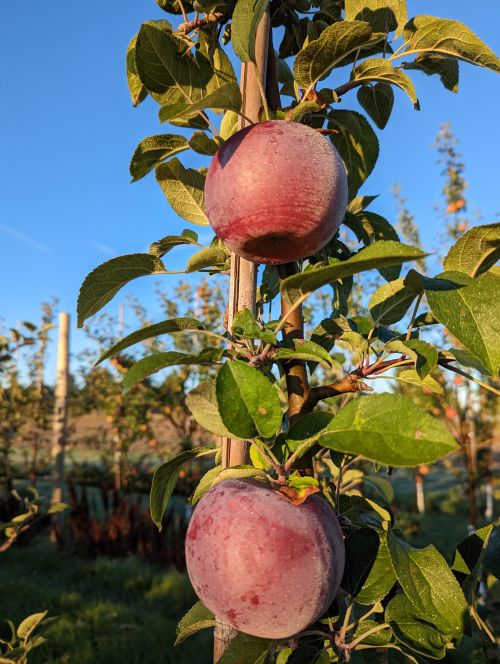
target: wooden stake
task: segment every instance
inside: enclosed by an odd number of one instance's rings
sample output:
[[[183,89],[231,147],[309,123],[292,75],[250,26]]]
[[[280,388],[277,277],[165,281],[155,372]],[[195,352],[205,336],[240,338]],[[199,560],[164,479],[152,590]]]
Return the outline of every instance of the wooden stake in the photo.
[[[266,83],[267,62],[270,30],[270,18],[268,10],[264,15],[257,29],[255,46],[256,63],[242,63],[240,85],[243,99],[242,113],[253,122],[259,122],[262,105],[261,88],[265,89]],[[231,258],[230,287],[227,322],[228,330],[231,330],[235,314],[246,307],[255,314],[256,297],[257,265],[233,254]],[[222,466],[226,467],[248,463],[248,443],[228,438],[222,438]],[[231,641],[238,632],[222,621],[217,620],[214,632],[214,651],[213,662],[217,664]],[[247,123],[240,115],[239,122],[239,129],[244,128]],[[259,74],[261,86],[258,81],[257,75]]]
[[[70,318],[68,313],[60,312],[59,317],[59,331],[57,357],[57,371],[53,428],[52,459],[52,504],[62,502],[62,493],[64,481],[64,463],[66,440],[68,393],[69,325]],[[51,535],[51,539],[55,538],[54,531]]]

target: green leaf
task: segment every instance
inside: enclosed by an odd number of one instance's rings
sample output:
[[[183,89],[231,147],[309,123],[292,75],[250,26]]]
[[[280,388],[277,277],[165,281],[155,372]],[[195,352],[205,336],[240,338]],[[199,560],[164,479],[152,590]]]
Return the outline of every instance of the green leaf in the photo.
[[[451,354],[455,358],[459,364],[476,370],[480,373],[484,375],[488,375],[488,372],[483,365],[477,358],[467,351],[462,349],[455,348],[451,348],[446,352]]]
[[[386,344],[387,351],[396,352],[400,352],[409,355],[415,362],[415,369],[419,377],[423,380],[437,364],[438,358],[438,353],[434,346],[420,339],[410,339],[406,340],[394,340]]]
[[[133,364],[127,372],[123,380],[123,387],[125,392],[129,391],[134,386],[153,374],[167,367],[183,365],[213,365],[218,363],[223,356],[224,350],[219,348],[206,347],[198,354],[189,354],[173,351],[158,353],[145,357]]]
[[[425,378],[420,377],[416,370],[412,369],[405,369],[398,372],[396,376],[389,375],[385,376],[388,379],[392,379],[419,387],[423,389],[431,390],[434,394],[444,394],[444,389],[442,385],[430,375],[425,376]]]
[[[355,214],[347,214],[343,223],[354,232],[358,240],[367,246],[373,242],[382,240],[399,242],[399,237],[394,227],[383,217],[375,213],[368,211],[361,211]]]
[[[422,71],[427,75],[432,75],[436,74],[440,76],[440,79],[445,88],[456,93],[458,92],[459,74],[459,66],[458,61],[451,58],[445,57],[431,53],[422,53],[412,62],[405,62],[401,63],[401,67],[405,69],[414,69]]]
[[[224,469],[221,465],[216,465],[215,467],[210,469],[202,476],[200,480],[196,486],[194,491],[189,498],[189,503],[194,506],[201,498],[212,486],[213,482],[217,477]],[[221,450],[220,446],[218,449]]]
[[[379,532],[379,545],[376,557],[363,583],[356,596],[356,601],[361,604],[366,605],[372,605],[386,597],[396,582],[396,575],[392,563],[387,543],[387,537],[386,532]]]
[[[388,545],[393,565],[399,582],[406,596],[413,606],[417,616],[434,626],[450,639],[460,639],[463,629],[467,613],[467,603],[463,593],[457,581],[442,555],[431,545],[423,549],[415,549],[389,531],[388,536]]]
[[[220,136],[224,141],[231,137],[238,129],[238,116],[235,112],[231,111],[227,111],[224,115],[221,121],[220,128]]]
[[[178,478],[179,472],[183,464],[196,457],[208,454],[212,454],[216,451],[209,448],[200,447],[185,451],[168,461],[157,467],[153,475],[150,496],[150,509],[152,520],[161,532],[162,526],[162,520]]]
[[[357,20],[368,21],[374,31],[387,32],[396,31],[396,36],[400,35],[404,26],[408,20],[406,4],[406,0],[346,0],[345,5],[345,19],[349,21]]]
[[[361,637],[368,632],[372,630],[378,630],[365,637],[362,641],[363,645],[382,646],[382,647],[390,642],[392,638],[392,633],[389,627],[382,628],[381,624],[373,620],[365,620],[359,624],[353,634],[353,640]]]
[[[232,334],[237,337],[247,339],[259,339],[267,343],[276,344],[277,342],[276,336],[271,329],[262,328],[256,320],[253,314],[248,308],[244,308],[235,314],[233,321]]]
[[[314,361],[328,368],[334,368],[337,364],[326,350],[312,341],[299,339],[288,342],[291,347],[281,346],[275,354],[273,359],[280,360],[297,360]]]
[[[377,83],[374,85],[364,85],[359,88],[357,95],[358,102],[367,113],[379,129],[384,129],[388,121],[391,114],[394,102],[394,93],[390,85],[383,83]]]
[[[350,346],[352,350],[362,355],[368,352],[369,348],[369,342],[362,335],[357,332],[353,331],[349,331],[341,334],[340,340],[346,343]]]
[[[332,413],[317,411],[305,415],[298,420],[284,435],[284,444],[288,452],[293,453],[301,446],[307,443],[311,443],[311,447],[319,438],[333,418]],[[304,452],[308,450],[304,449]]]
[[[492,523],[478,530],[467,537],[457,546],[451,568],[460,584],[468,603],[473,605],[477,586],[481,575],[483,562],[493,528]]]
[[[198,235],[192,231],[185,229],[180,236],[166,236],[160,240],[151,244],[149,248],[149,253],[158,257],[159,258],[166,254],[172,249],[177,246],[186,245],[191,245],[200,246],[198,242]]]
[[[323,286],[339,279],[372,269],[395,265],[421,258],[427,255],[418,249],[395,241],[380,241],[372,244],[345,261],[329,266],[290,276],[282,281],[281,290],[283,297],[288,304],[294,304],[305,299],[310,293]]]
[[[399,322],[405,315],[416,298],[418,293],[411,282],[405,278],[399,278],[399,279],[385,283],[376,290],[371,299],[369,304],[370,314],[376,325],[380,324],[387,325],[393,324]]]
[[[174,645],[176,646],[183,642],[188,637],[202,629],[214,627],[216,622],[214,614],[199,601],[185,614],[176,627],[176,639]]]
[[[226,480],[230,479],[257,478],[266,479],[267,477],[263,469],[257,468],[251,465],[237,465],[222,469],[212,480],[212,487]]]
[[[319,444],[323,447],[350,454],[359,455],[384,465],[395,466],[413,466],[433,462],[457,448],[457,443],[442,423],[416,406],[411,399],[397,394],[378,394],[359,397],[342,408],[327,428],[327,432],[320,437]]]
[[[394,67],[391,63],[384,59],[380,58],[373,58],[364,61],[355,68],[351,74],[351,80],[355,81],[368,82],[377,81],[397,86],[405,92],[413,103],[414,107],[418,109],[418,101],[415,89],[412,80],[402,71]]]
[[[106,359],[113,356],[135,344],[148,339],[155,338],[160,335],[165,334],[170,334],[183,331],[198,330],[203,330],[203,326],[201,322],[193,318],[185,317],[174,318],[151,325],[147,326],[128,335],[112,346],[100,356],[96,364],[97,365]]]
[[[239,111],[242,103],[240,90],[237,84],[230,82],[222,85],[210,93],[193,103],[182,103],[170,104],[162,107],[159,112],[159,118],[161,122],[170,122],[175,119],[196,116],[198,113],[207,109]]]
[[[37,627],[43,620],[47,616],[48,611],[33,614],[24,619],[19,625],[17,629],[17,635],[19,639],[23,641],[27,640]]]
[[[281,428],[282,414],[279,396],[269,379],[256,369],[240,361],[231,361],[225,363],[219,371],[216,382],[217,400],[222,421],[230,432],[241,439],[249,439],[259,436],[266,438],[273,436]]]
[[[228,262],[230,258],[230,252],[223,246],[218,245],[202,249],[189,258],[186,268],[186,273],[194,272],[206,268],[216,266],[225,266]]]
[[[347,593],[356,596],[357,592],[362,588],[377,557],[377,553],[379,548],[379,537],[376,531],[371,528],[359,528],[348,535],[345,539],[345,556],[346,564],[342,581],[341,586]]]
[[[234,437],[224,424],[221,417],[217,401],[215,380],[207,380],[198,385],[197,387],[190,391],[186,397],[186,404],[198,424],[210,432],[218,436],[231,438]]]
[[[220,137],[210,138],[204,131],[196,131],[189,140],[189,146],[198,153],[209,156],[214,156],[222,143]]]
[[[269,640],[256,637],[241,633],[237,633],[235,637],[230,641],[229,645],[225,650],[218,664],[265,664],[263,658],[271,646],[273,642]]]
[[[424,656],[428,656],[434,659],[442,659],[445,655],[448,638],[442,634],[440,630],[434,627],[430,619],[416,611],[415,607],[406,595],[396,595],[387,605],[385,613],[385,619],[390,625],[398,641],[402,643],[414,651]]]
[[[87,275],[80,289],[77,305],[78,319],[78,327],[82,327],[85,320],[96,313],[110,301],[119,290],[129,282],[139,277],[154,274],[165,274],[166,270],[162,261],[158,258],[149,254],[131,254],[112,259],[100,265]]]
[[[363,21],[349,21],[345,20],[332,24],[322,32],[318,39],[311,41],[297,54],[294,64],[294,79],[298,84],[307,89],[313,87],[316,82],[326,77],[332,69],[338,66],[351,54],[356,52],[360,49],[366,49],[385,39],[385,34],[380,32],[374,34],[369,24]]]
[[[348,211],[355,215],[363,212],[379,195],[365,195],[363,196],[359,196],[351,200],[348,206]]]
[[[328,114],[328,128],[338,130],[338,134],[331,135],[330,139],[336,147],[344,162],[347,171],[349,187],[349,199],[353,198],[362,184],[373,170],[379,154],[379,145],[377,136],[364,116],[357,112],[345,110],[336,110]]]
[[[209,223],[204,211],[204,194],[205,176],[197,170],[189,168],[186,169],[178,159],[175,158],[156,167],[156,178],[162,189],[168,201],[176,213],[184,219],[194,224],[205,225]]]
[[[459,59],[500,72],[500,61],[487,45],[471,30],[465,25],[459,21],[434,17],[429,15],[418,15],[407,23],[403,32],[403,38],[408,44],[407,48],[403,54],[429,52]]]
[[[500,278],[490,271],[475,279],[473,279],[460,272],[444,272],[437,281],[446,280],[456,285],[454,289],[442,290],[426,288],[426,295],[433,314],[471,353],[479,359],[492,376],[498,376],[500,365],[500,308],[498,304],[498,294],[500,290]]]
[[[185,43],[172,34],[171,26],[166,20],[148,21],[141,26],[136,42],[135,59],[138,74],[144,86],[151,96],[162,106],[175,103],[193,103],[199,101],[204,95],[208,72],[201,69],[198,62],[185,47]]]
[[[484,558],[484,566],[486,570],[492,574],[498,579],[500,579],[500,528],[496,527],[493,531],[490,537]]]
[[[126,61],[126,71],[129,91],[133,106],[135,107],[145,99],[147,95],[147,92],[140,79],[137,73],[135,58],[135,51],[137,38],[136,34],[130,42],[127,48]]]
[[[189,144],[186,138],[182,136],[171,134],[162,134],[149,137],[140,142],[133,155],[130,165],[130,173],[132,177],[132,182],[136,182],[147,174],[157,166],[161,162],[173,155],[188,149]]]
[[[472,277],[476,277],[482,274],[491,268],[500,258],[500,223],[480,226],[473,228],[466,233],[452,246],[444,260],[444,270],[449,271],[462,272]]]
[[[239,59],[245,63],[250,61],[255,62],[255,42],[257,29],[258,25],[268,6],[268,0],[238,0],[234,9],[231,28],[231,39],[234,51]]]

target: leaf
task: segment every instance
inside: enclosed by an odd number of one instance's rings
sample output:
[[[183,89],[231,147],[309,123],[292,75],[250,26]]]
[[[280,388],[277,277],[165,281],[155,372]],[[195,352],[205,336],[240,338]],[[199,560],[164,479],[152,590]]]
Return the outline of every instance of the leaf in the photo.
[[[175,235],[173,236],[166,236],[160,240],[151,244],[149,248],[149,253],[154,255],[160,258],[176,246],[187,245],[191,245],[200,246],[198,242],[198,235],[192,231],[185,229],[180,236]]]
[[[484,565],[485,569],[495,576],[498,579],[500,579],[500,528],[496,527],[490,536],[484,559]]]
[[[240,61],[246,63],[251,61],[255,63],[255,43],[257,28],[268,6],[268,0],[237,0],[233,13],[231,28],[231,38],[233,49]]]
[[[245,440],[260,436],[267,438],[271,437],[280,429],[282,419],[281,406],[278,393],[268,379],[256,369],[240,361],[231,361],[225,363],[219,371],[216,382],[216,388],[217,400],[222,421],[229,431],[237,437]]]
[[[317,411],[316,412],[308,413],[295,422],[285,434],[285,442],[287,447],[291,452],[295,452],[299,446],[303,445],[307,441],[311,442],[317,440],[321,434],[326,428],[333,418],[332,414],[327,412]]]
[[[96,365],[139,342],[156,337],[163,334],[171,334],[182,331],[199,330],[203,330],[203,326],[201,322],[193,318],[185,317],[174,318],[151,325],[147,326],[128,335],[112,346],[99,357]]]
[[[161,122],[170,122],[175,119],[196,116],[198,113],[207,109],[240,111],[242,101],[240,89],[236,83],[230,82],[224,84],[195,102],[191,103],[179,103],[167,105],[162,107],[159,112],[159,118]]]
[[[363,636],[363,635],[372,630],[377,630],[362,640],[363,645],[383,646],[389,643],[392,638],[392,633],[390,627],[381,628],[381,623],[369,619],[360,622],[353,634],[353,640]]]
[[[349,21],[345,20],[332,24],[322,32],[318,39],[311,41],[297,54],[294,64],[294,78],[297,83],[306,89],[312,88],[316,82],[326,77],[332,69],[338,66],[351,54],[361,49],[365,49],[385,39],[385,34],[380,32],[374,34],[369,24],[363,21]]]
[[[444,260],[444,270],[451,271],[461,272],[473,277],[479,276],[491,268],[500,258],[500,223],[480,226],[473,228],[466,233],[452,246]]]
[[[376,290],[369,303],[370,314],[376,325],[380,324],[387,325],[393,324],[399,322],[406,314],[418,294],[412,283],[406,278],[399,278],[399,279],[385,283]]]
[[[392,563],[387,543],[387,536],[384,531],[379,534],[379,545],[375,560],[369,570],[368,574],[363,583],[356,596],[356,602],[363,605],[372,605],[386,597],[396,582],[396,575]]]
[[[488,372],[483,365],[477,358],[467,351],[462,349],[455,348],[451,348],[447,352],[451,354],[457,361],[459,363],[464,366],[475,369],[485,376]]]
[[[201,270],[205,268],[220,266],[226,266],[226,265],[230,259],[230,251],[221,245],[216,245],[202,249],[189,258],[186,268],[186,272],[189,273]]]
[[[434,346],[420,339],[409,339],[407,340],[394,340],[386,344],[386,348],[392,352],[400,352],[404,354],[409,354],[415,362],[415,369],[419,377],[423,380],[437,364],[438,358],[438,353]]]
[[[500,364],[500,308],[498,304],[498,294],[500,290],[500,278],[489,271],[478,278],[473,279],[462,273],[454,272],[446,272],[439,275],[437,281],[447,280],[456,286],[453,290],[439,290],[434,287],[426,289],[427,300],[434,316],[475,356],[480,360],[491,376],[498,376]]]
[[[333,265],[290,276],[283,280],[281,287],[282,295],[286,302],[291,305],[303,300],[312,292],[323,286],[332,282],[367,270],[394,265],[421,258],[426,255],[420,250],[398,242],[390,241],[379,241],[363,249],[347,260]]]
[[[275,354],[273,359],[280,360],[301,360],[317,362],[323,366],[330,368],[334,367],[336,363],[325,349],[312,341],[299,339],[296,339],[289,342],[291,347],[281,346]]]
[[[414,69],[422,71],[427,75],[432,75],[436,74],[440,76],[440,79],[445,88],[456,93],[458,92],[459,74],[459,65],[457,61],[451,58],[445,57],[431,53],[423,53],[418,55],[416,59],[412,62],[405,62],[401,63],[401,67],[405,69]]]
[[[276,344],[277,342],[276,336],[271,329],[262,328],[256,320],[253,313],[246,307],[236,313],[233,320],[232,332],[234,336],[246,339],[259,339],[267,343]]]
[[[48,611],[33,614],[24,619],[19,625],[17,629],[17,634],[18,638],[22,641],[26,641],[34,631],[47,615]]]
[[[149,137],[141,141],[133,154],[130,166],[130,173],[132,177],[132,182],[136,182],[147,174],[156,167],[156,165],[173,155],[189,148],[189,144],[186,138],[182,136],[171,134],[162,134]]]
[[[145,88],[156,101],[163,106],[168,104],[179,103],[193,103],[198,101],[204,96],[207,79],[207,72],[202,70],[197,62],[186,49],[184,42],[173,35],[170,24],[164,20],[158,21],[147,21],[141,26],[136,43],[135,60],[138,74]]]
[[[241,633],[237,633],[235,637],[230,641],[229,645],[225,650],[218,664],[264,664],[263,657],[271,646],[273,642],[267,639],[260,638]]]
[[[444,388],[439,382],[429,375],[422,379],[415,369],[405,369],[398,372],[397,376],[386,375],[386,379],[393,379],[419,387],[422,389],[430,390],[436,394],[444,394]]]
[[[374,31],[389,32],[396,31],[396,37],[400,35],[404,26],[407,22],[408,18],[405,0],[346,0],[345,5],[345,19],[349,21],[356,20],[368,21]]]
[[[231,438],[234,437],[225,426],[222,420],[217,402],[215,380],[208,380],[201,383],[187,394],[186,399],[186,404],[198,424],[208,431],[218,436]]]
[[[209,156],[214,156],[222,143],[219,137],[211,138],[203,131],[196,131],[189,140],[189,146],[198,153]]]
[[[168,461],[157,467],[153,475],[150,496],[150,509],[152,520],[161,532],[162,526],[162,520],[174,488],[178,478],[179,472],[183,464],[196,457],[216,452],[210,448],[200,447],[185,451]]]
[[[445,656],[448,639],[441,632],[433,626],[429,618],[417,612],[411,601],[404,595],[396,595],[387,605],[385,613],[385,619],[390,625],[398,641],[420,654],[435,659],[441,659]]]
[[[481,576],[483,562],[493,528],[492,523],[476,531],[463,540],[456,548],[453,562],[451,568],[462,588],[468,604],[473,605],[475,597],[477,585]]]
[[[126,61],[126,71],[129,91],[133,106],[135,107],[145,99],[147,95],[147,92],[138,75],[135,62],[135,51],[137,38],[136,34],[130,42],[127,48]]]
[[[220,465],[216,465],[215,467],[210,469],[202,476],[200,480],[196,486],[194,491],[188,500],[191,505],[195,505],[207,491],[211,488],[214,481],[217,477],[225,469]],[[220,446],[217,451],[221,450]]]
[[[221,121],[220,128],[220,136],[224,141],[231,137],[238,129],[238,116],[235,112],[231,111],[227,111],[224,115]]]
[[[202,629],[214,627],[216,622],[214,614],[199,601],[185,614],[176,627],[176,639],[174,645],[176,646],[183,642],[188,637]]]
[[[500,61],[493,52],[475,33],[462,23],[455,20],[439,18],[423,14],[411,19],[404,28],[403,35],[404,40],[408,42],[407,50],[403,54],[427,52],[438,53],[442,55],[459,59],[500,72]]]
[[[129,282],[139,277],[154,274],[165,274],[166,270],[162,261],[158,258],[149,254],[131,254],[112,259],[100,265],[87,275],[80,289],[77,305],[78,319],[78,327],[82,327],[85,320],[96,313],[110,301],[119,290]]]
[[[205,225],[209,223],[204,211],[204,194],[205,176],[195,169],[185,168],[177,158],[173,158],[169,162],[160,164],[156,168],[156,178],[170,204],[176,213],[184,219],[194,224]]]
[[[358,102],[367,113],[379,129],[384,129],[388,121],[391,114],[394,102],[394,93],[391,87],[384,83],[377,83],[374,85],[364,85],[359,88],[357,95]]]
[[[352,331],[348,331],[341,335],[340,340],[346,343],[350,346],[352,350],[362,355],[368,352],[369,348],[369,343],[362,335],[357,332]]]
[[[134,386],[153,374],[167,367],[183,365],[213,365],[218,363],[223,356],[224,350],[219,348],[206,347],[198,354],[189,354],[173,351],[153,354],[143,358],[133,364],[127,372],[123,380],[123,387],[125,392],[129,391]]]
[[[450,639],[460,639],[463,629],[467,613],[467,604],[463,592],[442,555],[431,545],[423,549],[415,549],[389,531],[388,536],[388,545],[395,572],[402,589],[414,608],[416,615],[435,627]]]
[[[351,214],[347,215],[343,223],[354,232],[358,240],[367,246],[373,242],[382,240],[399,242],[399,237],[394,227],[383,217],[375,213],[368,211],[360,211],[355,215]]]
[[[330,139],[337,149],[344,162],[347,171],[349,188],[349,199],[353,198],[362,184],[373,170],[379,154],[379,145],[377,136],[364,116],[357,112],[345,110],[336,110],[328,114],[328,129],[338,129],[338,134],[331,135]]]
[[[364,211],[379,195],[365,195],[363,196],[359,196],[351,200],[348,206],[348,211],[355,215],[360,213]]]
[[[403,71],[394,67],[387,60],[380,58],[373,58],[364,61],[355,68],[351,74],[351,80],[356,81],[364,81],[369,82],[373,81],[384,82],[398,87],[404,91],[408,96],[418,111],[418,101],[415,89],[412,81]]]
[[[442,423],[416,406],[411,399],[397,394],[379,394],[359,397],[342,408],[329,425],[325,434],[320,437],[319,444],[323,447],[350,454],[359,455],[384,465],[395,466],[414,466],[426,463],[431,463],[457,449],[457,443]]]
[[[347,593],[356,596],[358,590],[361,590],[376,559],[379,546],[379,537],[376,531],[371,528],[359,528],[348,535],[345,539],[345,556],[346,564],[342,581],[341,586]]]

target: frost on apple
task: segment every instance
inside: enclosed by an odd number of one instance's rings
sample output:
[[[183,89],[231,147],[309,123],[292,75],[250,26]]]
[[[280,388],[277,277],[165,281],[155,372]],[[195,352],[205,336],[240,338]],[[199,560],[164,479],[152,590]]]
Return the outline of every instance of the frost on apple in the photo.
[[[224,481],[208,491],[198,504],[191,519],[186,538],[186,559],[189,576],[195,590],[202,601],[218,618],[240,631],[263,638],[282,639],[295,635],[317,620],[331,604],[339,587],[344,567],[344,543],[336,515],[324,500],[315,495],[300,505],[294,505],[285,497],[264,482],[237,479]]]
[[[344,164],[332,143],[317,131],[303,124],[281,121],[269,121],[256,124],[239,131],[223,144],[214,157],[208,172],[205,187],[205,207],[207,216],[216,234],[234,252],[253,262],[276,264],[286,263],[313,255],[332,239],[343,219],[346,207],[348,186]]]

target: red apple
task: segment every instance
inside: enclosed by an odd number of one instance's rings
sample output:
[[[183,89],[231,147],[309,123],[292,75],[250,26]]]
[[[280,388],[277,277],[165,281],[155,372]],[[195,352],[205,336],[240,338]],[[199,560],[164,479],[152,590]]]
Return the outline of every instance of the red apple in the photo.
[[[332,143],[317,131],[303,124],[281,121],[267,121],[250,126],[236,133],[224,143],[213,158],[207,175],[205,187],[205,212],[216,234],[232,251],[253,262],[275,264],[285,263],[313,255],[332,239],[343,219],[346,207],[348,186],[344,164]]]
[[[294,505],[289,499],[266,483],[253,480],[236,479],[224,481],[210,489],[197,504],[187,531],[186,542],[186,562],[191,583],[201,600],[219,619],[240,631],[256,636],[273,639],[282,639],[293,636],[306,628],[323,614],[336,595],[344,570],[344,541],[334,510],[321,498],[315,494],[299,505]]]

